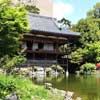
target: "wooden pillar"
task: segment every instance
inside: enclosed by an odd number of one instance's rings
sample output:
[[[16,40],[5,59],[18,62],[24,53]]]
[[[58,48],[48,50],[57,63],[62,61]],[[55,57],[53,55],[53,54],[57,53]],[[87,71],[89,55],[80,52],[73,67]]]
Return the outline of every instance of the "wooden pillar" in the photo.
[[[45,63],[46,63],[44,68],[45,76],[46,78],[46,72],[47,62],[45,61]],[[45,59],[46,61],[47,59],[47,53],[45,53]]]
[[[67,55],[66,59],[67,63],[66,66],[66,76],[68,77],[69,74],[68,69],[68,47],[69,43],[67,39],[67,46],[66,55]]]
[[[58,51],[56,54],[56,77],[57,75],[57,70],[58,58]],[[56,47],[57,51],[56,49],[57,52],[59,48],[58,45],[58,40],[57,43],[57,49]]]
[[[35,60],[35,51],[33,54],[33,60]],[[33,64],[35,67],[34,61]],[[32,42],[34,43],[34,39]],[[33,47],[32,45],[32,49],[33,51]]]

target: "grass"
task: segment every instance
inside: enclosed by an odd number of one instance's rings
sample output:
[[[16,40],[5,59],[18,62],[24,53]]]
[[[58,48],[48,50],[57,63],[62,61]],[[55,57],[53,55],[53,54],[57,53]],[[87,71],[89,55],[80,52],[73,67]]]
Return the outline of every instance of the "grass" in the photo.
[[[56,95],[51,93],[50,91],[45,89],[44,86],[39,86],[32,83],[33,82],[26,78],[15,77],[11,76],[7,76],[3,74],[0,74],[0,82],[5,82],[3,83],[9,82],[13,82],[16,88],[16,93],[18,94],[19,98],[19,100],[43,100],[41,99],[50,100],[63,100],[63,97],[60,96],[56,94]],[[32,99],[33,96],[35,99]]]

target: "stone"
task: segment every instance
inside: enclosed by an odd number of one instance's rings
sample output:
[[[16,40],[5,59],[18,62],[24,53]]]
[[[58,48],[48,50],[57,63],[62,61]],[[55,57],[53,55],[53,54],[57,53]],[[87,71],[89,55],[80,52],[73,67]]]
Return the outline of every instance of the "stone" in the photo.
[[[77,96],[76,100],[82,100],[82,98],[78,97]]]
[[[4,73],[3,69],[0,68],[0,73]]]
[[[36,99],[33,95],[32,98],[31,96],[32,100],[36,100]]]
[[[9,96],[4,100],[19,100],[17,95],[15,94],[13,94]]]
[[[74,93],[75,92],[67,91],[66,94],[67,96],[72,97]]]
[[[45,68],[39,67],[38,66],[36,73],[36,75],[41,75],[39,76],[43,75],[46,75],[46,73],[44,69]]]
[[[60,92],[61,96],[65,96],[66,95],[66,91],[62,90],[60,90]]]
[[[32,71],[29,71],[29,74],[30,78],[34,78],[36,73]]]
[[[54,88],[52,88],[51,92],[54,94],[58,94],[58,89]]]
[[[63,100],[73,100],[72,97],[74,93],[75,92],[67,91],[65,95],[65,99]]]
[[[40,100],[44,100],[46,99],[42,99]]]
[[[52,84],[50,83],[45,83],[45,88],[50,90],[52,88]]]

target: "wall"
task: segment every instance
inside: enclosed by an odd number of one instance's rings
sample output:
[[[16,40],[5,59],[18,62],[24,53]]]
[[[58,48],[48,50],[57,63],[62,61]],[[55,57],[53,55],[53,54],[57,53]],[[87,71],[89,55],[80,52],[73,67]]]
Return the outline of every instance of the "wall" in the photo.
[[[52,17],[53,15],[53,0],[14,0],[13,4],[14,3],[18,3],[19,1],[25,4],[25,5],[29,4],[27,5],[36,5],[38,9],[39,7],[40,11],[40,15],[47,16],[48,16]]]
[[[36,3],[37,6],[40,10],[40,15],[48,16],[52,17],[53,15],[53,0],[38,0],[37,5]]]

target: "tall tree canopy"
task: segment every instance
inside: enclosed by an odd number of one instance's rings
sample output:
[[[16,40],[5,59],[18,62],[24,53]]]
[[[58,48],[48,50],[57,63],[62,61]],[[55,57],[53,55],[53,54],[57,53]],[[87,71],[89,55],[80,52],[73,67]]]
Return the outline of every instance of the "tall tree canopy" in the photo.
[[[37,2],[37,0],[36,1],[32,0],[20,0],[18,1],[17,2],[17,3],[22,4],[25,8],[26,10],[32,13],[40,14],[38,13],[40,12],[39,8],[36,7],[35,2]],[[13,1],[13,3],[14,3],[14,2]]]
[[[5,55],[6,55],[6,54],[11,56],[19,51],[20,40],[19,42],[20,38],[21,40],[22,34],[24,31],[25,33],[27,29],[28,31],[28,22],[26,17],[27,13],[25,9],[21,5],[19,6],[12,6],[10,1],[6,0],[4,1],[0,1],[0,57],[1,57]]]
[[[93,20],[91,19],[93,18],[85,18],[87,19],[82,19],[75,25],[74,25],[72,29],[75,31],[80,32],[81,33],[81,37],[80,40],[81,46],[85,46],[85,44],[90,43],[94,43],[95,41],[99,41],[100,39],[100,33],[98,24]]]
[[[35,6],[25,5],[26,10],[30,11],[28,12],[39,14],[40,11],[39,8],[38,8]]]
[[[89,17],[96,18],[100,18],[100,2],[96,3],[96,5],[92,8],[94,9],[92,9],[87,12],[87,16]]]
[[[94,21],[98,23],[99,27],[100,30],[100,2],[99,2],[97,3],[96,4],[92,9],[87,12],[87,17],[91,17]]]
[[[92,63],[96,64],[96,63],[100,62],[100,2],[96,4],[93,8],[94,9],[89,10],[86,18],[84,19],[80,19],[76,25],[73,25],[72,30],[77,31],[75,32],[79,32],[81,33],[81,37],[79,41],[79,45],[78,43],[77,48],[74,52],[71,53],[70,58],[70,62],[76,64],[77,64],[78,67],[85,64],[85,62],[87,67],[87,63]]]

